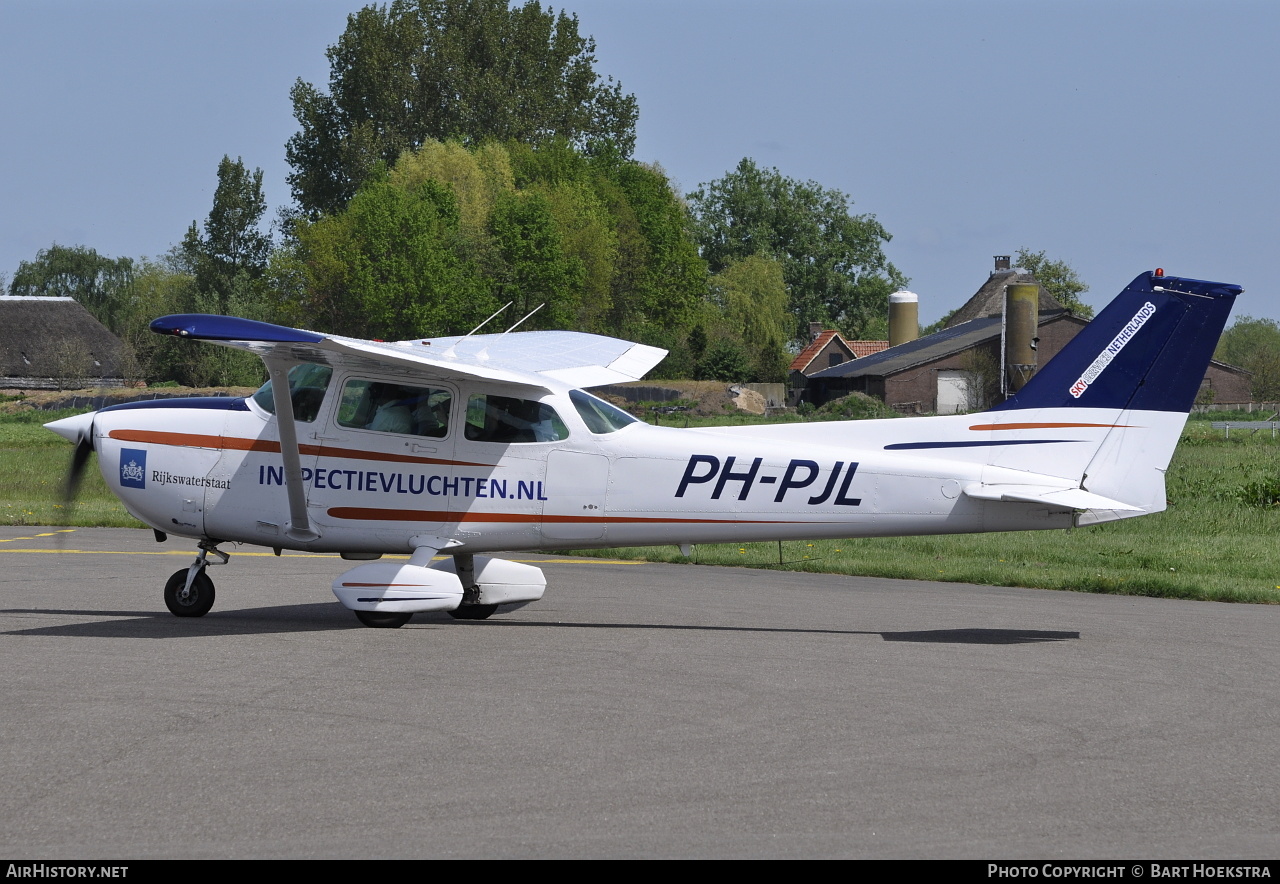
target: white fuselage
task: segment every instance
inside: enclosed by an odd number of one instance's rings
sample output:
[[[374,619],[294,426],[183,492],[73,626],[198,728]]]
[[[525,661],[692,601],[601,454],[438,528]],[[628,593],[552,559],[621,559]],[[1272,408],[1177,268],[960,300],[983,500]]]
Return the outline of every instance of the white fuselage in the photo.
[[[964,493],[977,485],[1079,483],[1077,467],[1055,470],[1074,447],[1095,452],[1117,417],[1112,411],[1104,422],[1055,425],[1053,444],[928,448],[928,439],[989,439],[997,433],[965,416],[718,430],[662,428],[636,422],[605,433],[592,433],[569,400],[569,390],[504,390],[555,410],[564,428],[556,441],[499,442],[468,438],[465,409],[456,407],[438,438],[342,426],[336,419],[342,375],[338,375],[312,421],[296,423],[306,507],[315,539],[290,537],[284,471],[275,419],[251,399],[234,407],[127,408],[100,412],[95,421],[95,445],[106,482],[133,514],[152,527],[171,534],[276,547],[357,553],[410,553],[425,537],[448,538],[455,552],[954,533],[1070,527],[1073,509],[1037,503],[981,500]],[[451,384],[447,392],[459,403],[468,401],[466,384]],[[1010,425],[1001,438],[1026,436],[1025,424]]]

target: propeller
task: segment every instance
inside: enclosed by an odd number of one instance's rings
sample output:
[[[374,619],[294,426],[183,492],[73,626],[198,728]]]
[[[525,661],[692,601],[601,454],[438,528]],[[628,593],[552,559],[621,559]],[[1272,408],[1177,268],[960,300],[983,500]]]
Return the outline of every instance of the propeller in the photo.
[[[71,460],[63,489],[61,501],[63,509],[63,517],[61,521],[65,524],[69,519],[90,455],[93,450],[93,425],[96,412],[89,412],[44,424],[45,428],[51,430],[74,444]]]

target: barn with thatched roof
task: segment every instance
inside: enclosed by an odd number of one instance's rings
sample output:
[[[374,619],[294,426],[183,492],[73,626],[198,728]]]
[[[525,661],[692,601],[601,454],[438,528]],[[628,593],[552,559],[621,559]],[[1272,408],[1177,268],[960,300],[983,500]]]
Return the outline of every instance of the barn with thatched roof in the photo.
[[[59,297],[0,297],[0,389],[70,389],[91,386],[119,386],[123,385],[126,348],[122,342],[74,299]]]
[[[968,301],[949,318],[946,327],[951,328],[974,319],[1003,315],[1006,290],[1009,285],[1026,284],[1037,286],[1039,293],[1038,313],[1042,319],[1049,319],[1070,312],[1059,302],[1029,273],[1016,269],[996,269]]]

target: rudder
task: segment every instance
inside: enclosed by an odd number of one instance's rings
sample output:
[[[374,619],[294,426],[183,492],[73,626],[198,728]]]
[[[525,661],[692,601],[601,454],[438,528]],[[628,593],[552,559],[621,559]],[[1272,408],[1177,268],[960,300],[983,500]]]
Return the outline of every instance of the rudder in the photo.
[[[1093,408],[1187,413],[1192,406],[1236,296],[1244,290],[1237,285],[1158,275],[1161,271],[1141,273],[1014,396],[991,410],[996,412],[1040,408]]]

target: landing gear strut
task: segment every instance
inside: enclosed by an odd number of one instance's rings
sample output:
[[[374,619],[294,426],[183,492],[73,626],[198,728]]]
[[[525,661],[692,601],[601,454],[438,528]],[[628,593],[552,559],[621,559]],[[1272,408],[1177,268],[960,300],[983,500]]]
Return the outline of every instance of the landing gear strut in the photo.
[[[464,589],[462,601],[458,608],[448,611],[449,615],[455,619],[464,620],[483,620],[493,615],[498,609],[498,604],[484,604],[476,603],[481,591],[475,580],[474,556],[469,554],[454,554],[455,571]]]
[[[229,555],[217,549],[215,543],[200,541],[200,552],[192,565],[173,574],[166,583],[164,590],[164,599],[169,612],[180,617],[199,617],[205,615],[213,606],[215,599],[214,584],[205,572],[208,563],[208,554],[213,553],[224,565],[229,559]]]

